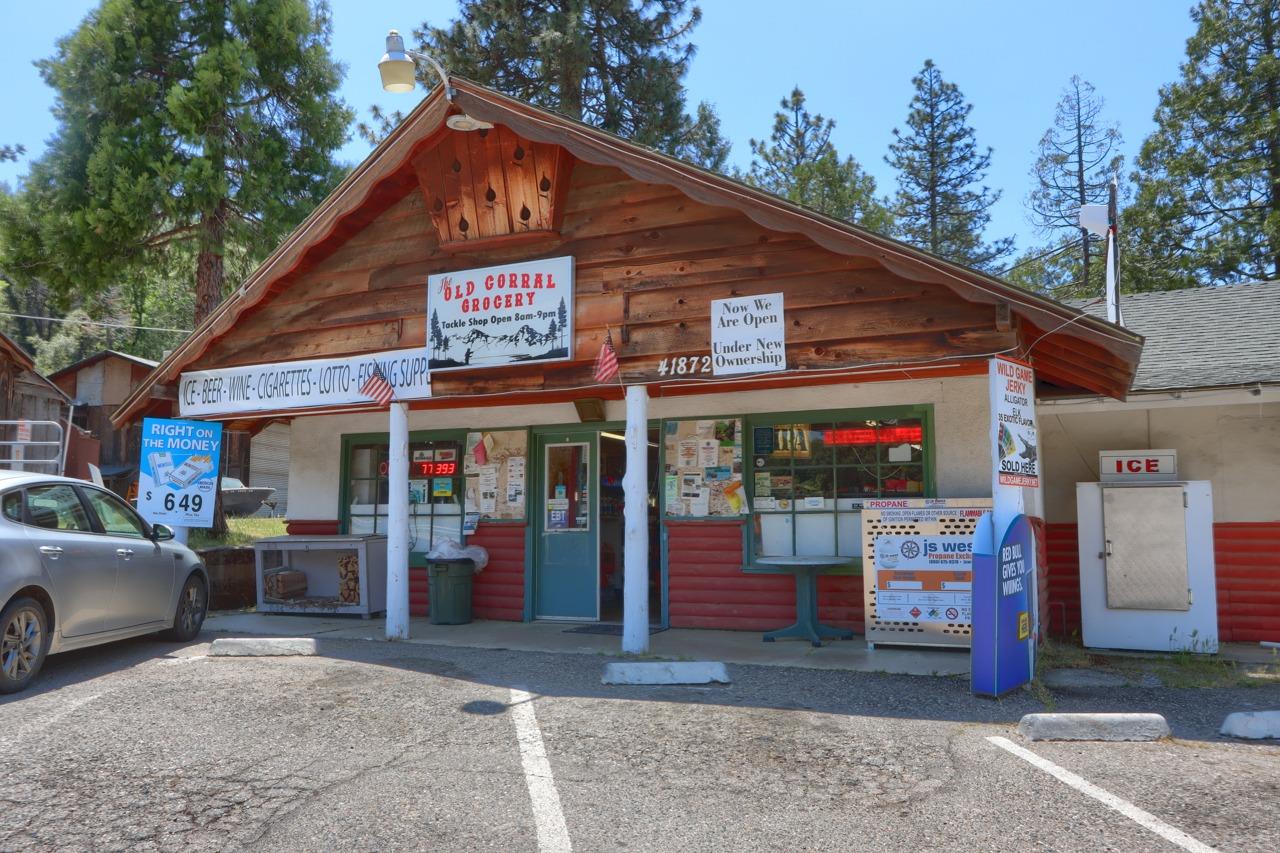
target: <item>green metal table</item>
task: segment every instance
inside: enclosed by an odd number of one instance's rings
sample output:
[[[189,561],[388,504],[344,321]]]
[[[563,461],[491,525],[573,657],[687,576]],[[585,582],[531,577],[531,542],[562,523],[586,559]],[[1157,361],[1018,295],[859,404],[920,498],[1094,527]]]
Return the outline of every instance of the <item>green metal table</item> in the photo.
[[[822,624],[818,619],[817,577],[836,569],[851,566],[852,558],[834,556],[775,556],[757,558],[754,564],[771,573],[794,574],[796,585],[796,600],[797,616],[794,624],[785,628],[765,633],[762,638],[766,642],[773,642],[778,639],[797,638],[807,639],[816,647],[821,647],[823,639],[852,639],[853,631]]]

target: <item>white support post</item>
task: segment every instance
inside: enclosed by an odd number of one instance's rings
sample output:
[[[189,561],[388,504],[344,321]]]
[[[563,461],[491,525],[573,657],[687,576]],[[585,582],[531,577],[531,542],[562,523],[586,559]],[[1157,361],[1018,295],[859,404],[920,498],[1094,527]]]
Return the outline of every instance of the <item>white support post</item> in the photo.
[[[647,392],[645,385],[633,385],[626,388],[626,422],[625,437],[626,463],[623,481],[624,501],[624,603],[622,648],[623,652],[638,654],[647,652],[649,647],[649,607],[648,466]]]
[[[387,574],[387,606],[385,626],[386,639],[409,639],[409,592],[408,573],[409,551],[408,520],[408,487],[409,473],[407,407],[404,403],[394,401],[390,404],[389,421]]]

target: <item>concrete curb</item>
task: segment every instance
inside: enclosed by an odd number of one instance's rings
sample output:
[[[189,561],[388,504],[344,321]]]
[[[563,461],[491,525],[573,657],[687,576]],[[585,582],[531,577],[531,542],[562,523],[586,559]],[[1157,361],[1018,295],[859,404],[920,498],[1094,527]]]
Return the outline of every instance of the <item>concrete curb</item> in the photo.
[[[252,638],[225,638],[215,639],[211,645],[209,656],[311,656],[317,654],[315,638],[270,638],[254,637]]]
[[[1220,730],[1221,735],[1235,738],[1256,740],[1265,739],[1280,739],[1280,710],[1250,712],[1235,712],[1226,717]]]
[[[1034,741],[1152,741],[1172,735],[1165,717],[1152,713],[1042,713],[1024,715],[1019,724],[1019,732],[1024,738]]]
[[[616,662],[606,664],[602,678],[602,684],[627,685],[653,685],[731,683],[725,666],[722,662],[706,661],[687,662],[660,661],[656,662]]]

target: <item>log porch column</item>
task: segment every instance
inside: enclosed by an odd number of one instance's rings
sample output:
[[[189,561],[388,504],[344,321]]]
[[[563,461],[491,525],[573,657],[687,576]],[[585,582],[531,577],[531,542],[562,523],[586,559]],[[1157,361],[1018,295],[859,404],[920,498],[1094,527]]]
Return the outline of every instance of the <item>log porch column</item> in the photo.
[[[624,602],[622,650],[627,653],[645,653],[649,646],[649,569],[647,388],[643,385],[633,385],[626,388],[626,422],[625,437],[626,463],[623,481],[624,501]]]
[[[387,607],[385,625],[386,639],[409,639],[409,588],[408,569],[409,547],[408,524],[408,485],[409,475],[407,405],[393,400],[389,409],[388,508],[387,564]]]

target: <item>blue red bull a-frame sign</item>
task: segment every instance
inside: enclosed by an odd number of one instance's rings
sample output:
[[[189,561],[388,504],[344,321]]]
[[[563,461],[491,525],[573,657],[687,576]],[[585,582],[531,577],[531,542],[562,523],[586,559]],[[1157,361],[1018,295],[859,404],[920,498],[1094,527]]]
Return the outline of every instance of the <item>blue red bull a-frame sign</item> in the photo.
[[[973,611],[971,668],[971,683],[974,694],[999,696],[1034,679],[1035,658],[1039,624],[1037,608],[1035,548],[1034,532],[1027,511],[1040,485],[1038,434],[1035,415],[1035,375],[1030,365],[998,356],[991,360],[989,370],[993,512],[975,530],[973,568]]]

